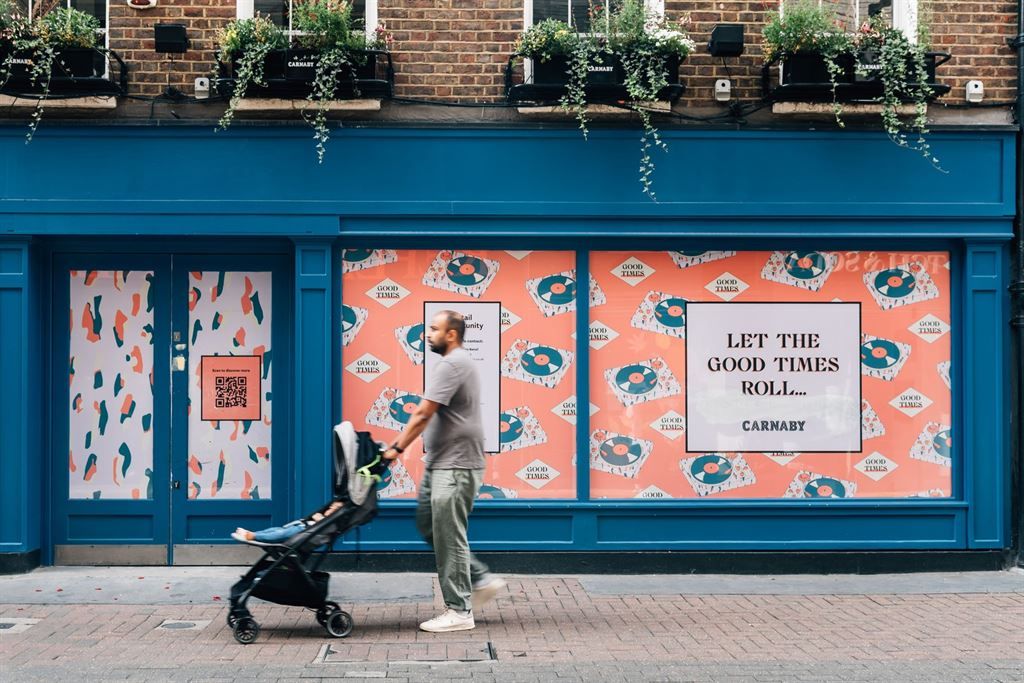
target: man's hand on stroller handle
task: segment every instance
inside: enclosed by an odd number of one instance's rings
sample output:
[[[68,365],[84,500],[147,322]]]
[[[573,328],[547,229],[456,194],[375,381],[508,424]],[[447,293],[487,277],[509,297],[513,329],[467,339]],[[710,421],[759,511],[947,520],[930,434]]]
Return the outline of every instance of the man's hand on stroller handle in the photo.
[[[438,411],[440,404],[428,399],[422,399],[401,433],[383,455],[386,460],[394,460],[422,434],[430,420]]]

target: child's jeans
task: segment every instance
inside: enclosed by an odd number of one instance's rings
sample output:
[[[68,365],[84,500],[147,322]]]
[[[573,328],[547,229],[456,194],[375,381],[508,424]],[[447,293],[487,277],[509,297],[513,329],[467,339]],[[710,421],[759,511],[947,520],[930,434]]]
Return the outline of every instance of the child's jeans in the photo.
[[[280,527],[272,527],[254,532],[254,540],[259,542],[270,543],[274,543],[282,541],[296,534],[305,527],[304,522],[297,520]]]

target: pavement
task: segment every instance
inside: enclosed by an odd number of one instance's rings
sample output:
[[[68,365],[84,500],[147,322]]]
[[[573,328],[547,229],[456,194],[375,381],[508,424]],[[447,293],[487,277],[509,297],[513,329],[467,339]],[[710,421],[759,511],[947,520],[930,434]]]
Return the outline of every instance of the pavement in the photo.
[[[495,602],[475,610],[476,630],[434,635],[418,631],[417,625],[443,609],[434,575],[332,573],[331,597],[354,616],[355,630],[345,639],[330,638],[309,610],[252,601],[249,608],[262,628],[255,644],[237,644],[226,622],[228,589],[239,573],[238,567],[58,567],[0,578],[0,681],[252,681],[379,680],[412,682],[457,679],[522,682],[535,681],[1024,681],[1024,570],[951,574],[748,576],[716,575],[561,575],[507,576],[508,585]]]

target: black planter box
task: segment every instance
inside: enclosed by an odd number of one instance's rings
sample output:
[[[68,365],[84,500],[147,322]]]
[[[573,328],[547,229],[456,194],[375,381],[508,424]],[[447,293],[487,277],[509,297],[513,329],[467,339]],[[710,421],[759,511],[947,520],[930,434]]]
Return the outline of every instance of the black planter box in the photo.
[[[268,54],[264,66],[265,87],[250,83],[246,90],[245,97],[304,98],[310,94],[320,56],[319,50],[293,48],[272,51]],[[335,99],[350,99],[358,97],[377,98],[389,96],[393,79],[389,53],[373,50],[353,52],[351,67],[343,66],[338,74]],[[220,77],[218,81],[218,89],[225,93],[233,91],[235,78],[240,65],[236,62],[229,65],[220,65]],[[386,58],[383,64],[379,63],[382,57]]]
[[[510,58],[509,67],[506,72],[507,97],[511,101],[556,102],[565,95],[569,77],[569,56],[556,56],[544,61],[534,58],[532,81],[520,84],[511,84],[511,65],[514,58]],[[603,54],[593,60],[589,66],[585,89],[587,101],[592,103],[625,101],[629,98],[625,85],[626,74],[619,56]],[[678,81],[678,72],[681,61],[677,55],[665,59],[668,85],[660,91],[657,99],[675,102],[681,95],[684,87]]]
[[[824,58],[819,53],[798,53],[789,56],[780,62],[781,83],[774,81],[769,71],[770,65],[763,67],[762,82],[765,97],[777,101],[832,102],[833,96],[833,87]],[[876,101],[884,95],[877,54],[866,51],[857,55],[849,54],[840,55],[835,62],[841,69],[835,80],[835,99],[841,102]],[[926,86],[930,90],[929,99],[944,95],[950,90],[950,86],[936,82],[936,68],[951,58],[948,53],[928,52],[925,56],[925,67],[928,79]],[[908,56],[908,73],[916,74],[912,61]],[[912,81],[911,85],[917,87],[917,83]]]
[[[110,53],[119,63],[121,88],[106,76],[108,59],[105,51],[93,48],[65,48],[56,51],[49,84],[49,92],[54,94],[109,95],[121,94],[125,87],[127,69],[116,54]],[[5,94],[40,94],[45,84],[32,82],[32,71],[34,55],[30,53],[14,53],[6,83],[0,83]],[[4,61],[11,53],[0,47],[0,62]]]

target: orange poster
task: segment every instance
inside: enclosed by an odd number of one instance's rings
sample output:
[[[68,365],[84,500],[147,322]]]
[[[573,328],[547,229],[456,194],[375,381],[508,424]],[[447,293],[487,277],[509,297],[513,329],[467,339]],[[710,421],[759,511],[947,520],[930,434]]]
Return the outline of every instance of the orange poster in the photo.
[[[233,420],[248,420],[257,421],[261,419],[261,356],[209,356],[202,356],[201,367],[201,420],[206,421]]]

